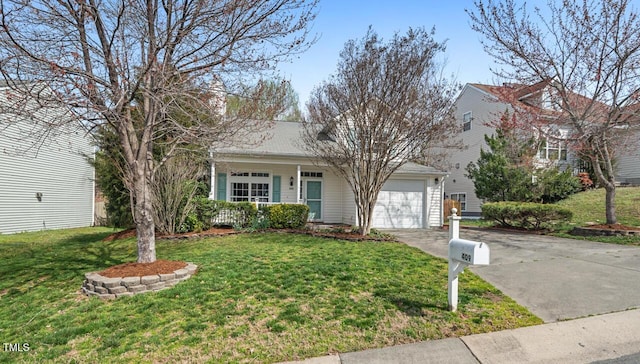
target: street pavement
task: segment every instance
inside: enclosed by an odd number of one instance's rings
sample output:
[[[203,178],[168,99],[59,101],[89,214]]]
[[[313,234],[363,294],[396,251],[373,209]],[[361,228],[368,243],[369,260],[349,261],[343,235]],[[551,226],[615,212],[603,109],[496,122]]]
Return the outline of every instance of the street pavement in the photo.
[[[581,363],[616,364],[640,363],[640,302],[640,248],[559,238],[549,236],[482,229],[460,229],[460,238],[488,243],[491,253],[491,264],[487,266],[472,266],[468,268],[545,321],[543,325],[449,339],[429,341],[309,359],[298,363],[314,364],[389,363]],[[386,230],[403,242],[435,256],[446,258],[449,238],[447,230]]]

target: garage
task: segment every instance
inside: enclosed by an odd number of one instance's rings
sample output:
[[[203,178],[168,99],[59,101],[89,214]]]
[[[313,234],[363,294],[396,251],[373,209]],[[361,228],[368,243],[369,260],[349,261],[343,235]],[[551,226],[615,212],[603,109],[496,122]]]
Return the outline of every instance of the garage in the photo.
[[[396,179],[387,181],[379,194],[373,213],[372,226],[376,228],[424,228],[424,206],[425,180],[408,180]]]

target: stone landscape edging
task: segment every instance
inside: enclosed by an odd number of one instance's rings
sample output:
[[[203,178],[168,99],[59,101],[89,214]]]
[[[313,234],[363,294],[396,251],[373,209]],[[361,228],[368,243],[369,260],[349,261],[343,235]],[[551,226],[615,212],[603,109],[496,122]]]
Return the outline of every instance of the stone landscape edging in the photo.
[[[82,292],[89,296],[96,296],[105,299],[110,299],[166,289],[172,287],[176,284],[190,278],[197,271],[197,265],[187,262],[187,266],[168,274],[161,274],[138,277],[121,277],[113,278],[105,277],[95,272],[86,273],[82,288]]]
[[[572,235],[581,236],[640,236],[640,230],[633,230],[611,229],[606,229],[587,227],[574,227],[571,232]]]

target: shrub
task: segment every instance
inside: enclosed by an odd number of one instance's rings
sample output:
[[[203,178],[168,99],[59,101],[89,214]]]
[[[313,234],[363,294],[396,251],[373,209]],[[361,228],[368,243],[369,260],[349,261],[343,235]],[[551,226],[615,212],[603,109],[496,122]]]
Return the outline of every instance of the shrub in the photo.
[[[266,210],[266,217],[270,223],[270,227],[278,229],[287,228],[291,228],[295,229],[304,227],[307,221],[309,212],[309,208],[307,205],[297,204],[278,204],[269,206]]]
[[[204,223],[198,216],[194,211],[186,216],[185,220],[179,227],[177,232],[181,233],[192,232],[202,232],[204,229]]]
[[[507,201],[503,202],[492,202],[483,204],[482,209],[482,215],[484,219],[496,221],[502,226],[511,227],[518,227],[530,230],[537,230],[549,228],[560,222],[565,222],[571,219],[573,214],[570,210],[556,205],[532,203]]]
[[[571,195],[576,193],[582,190],[582,185],[579,178],[572,175],[571,171],[559,172],[557,168],[544,171],[539,178],[538,184],[541,188],[540,200],[544,203],[554,203],[564,199]]]
[[[594,184],[592,180],[587,172],[582,172],[577,174],[580,181],[582,188],[582,190],[585,191],[589,189],[594,187]]]

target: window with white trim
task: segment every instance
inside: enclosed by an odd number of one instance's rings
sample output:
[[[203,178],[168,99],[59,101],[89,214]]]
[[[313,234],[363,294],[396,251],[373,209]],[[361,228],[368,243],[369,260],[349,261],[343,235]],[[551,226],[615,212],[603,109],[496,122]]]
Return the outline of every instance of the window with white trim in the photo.
[[[460,203],[460,207],[461,211],[466,211],[466,193],[451,193],[450,198],[452,200],[458,201]]]
[[[302,171],[301,173],[301,177],[309,177],[322,178],[323,176],[323,172],[312,172]]]
[[[251,201],[268,202],[269,200],[269,184],[267,183],[251,183]]]
[[[472,117],[472,112],[470,111],[463,113],[463,120],[462,124],[463,128],[463,132],[466,131],[471,130],[471,123],[473,118]]]
[[[230,198],[232,202],[249,201],[249,183],[241,182],[231,182],[231,193]]]
[[[567,149],[563,140],[562,135],[559,131],[557,131],[550,134],[548,138],[541,138],[538,150],[538,157],[543,160],[554,160],[567,161]]]
[[[230,193],[229,200],[235,202],[250,201],[269,202],[270,192],[270,173],[266,172],[230,172]]]

